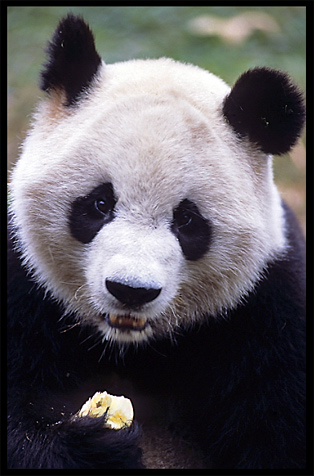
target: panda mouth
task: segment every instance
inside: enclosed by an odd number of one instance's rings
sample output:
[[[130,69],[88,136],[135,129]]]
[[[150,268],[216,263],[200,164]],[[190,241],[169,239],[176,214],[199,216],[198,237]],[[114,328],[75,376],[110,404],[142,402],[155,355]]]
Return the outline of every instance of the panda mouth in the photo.
[[[129,330],[138,331],[142,331],[146,326],[148,322],[146,318],[140,317],[136,317],[129,315],[116,315],[111,313],[106,316],[106,320],[110,327],[116,328],[125,331]]]

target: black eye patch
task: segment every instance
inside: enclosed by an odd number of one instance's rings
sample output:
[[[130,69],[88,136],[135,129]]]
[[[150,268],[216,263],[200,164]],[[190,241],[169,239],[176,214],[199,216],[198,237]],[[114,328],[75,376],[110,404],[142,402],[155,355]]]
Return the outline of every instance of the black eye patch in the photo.
[[[96,187],[90,194],[78,198],[73,202],[69,218],[69,225],[72,236],[84,244],[91,242],[101,227],[114,219],[114,209],[116,202],[113,187],[111,183],[106,183]]]
[[[191,201],[187,199],[181,201],[177,208],[174,209],[173,215],[173,219],[171,227],[172,231],[178,239],[183,252],[187,260],[195,261],[201,258],[207,251],[209,247],[211,235],[211,228],[209,222],[200,213],[196,205]]]

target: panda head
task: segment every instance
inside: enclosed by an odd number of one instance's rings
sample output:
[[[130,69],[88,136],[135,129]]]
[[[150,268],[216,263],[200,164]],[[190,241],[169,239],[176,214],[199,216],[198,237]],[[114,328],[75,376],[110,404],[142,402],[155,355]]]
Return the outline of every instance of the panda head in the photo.
[[[242,75],[231,90],[221,79],[199,68],[165,59],[128,61],[109,65],[102,62],[95,49],[92,33],[82,19],[70,15],[60,22],[48,49],[49,59],[42,74],[42,88],[48,94],[39,107],[11,181],[12,213],[17,245],[29,270],[39,284],[65,306],[65,312],[74,312],[79,322],[95,326],[105,339],[122,343],[140,343],[166,334],[172,336],[178,326],[188,326],[197,321],[215,318],[240,304],[260,279],[269,262],[285,251],[284,220],[279,196],[272,177],[272,153],[283,153],[289,150],[299,137],[304,121],[304,107],[301,95],[284,74],[264,68],[253,69]]]

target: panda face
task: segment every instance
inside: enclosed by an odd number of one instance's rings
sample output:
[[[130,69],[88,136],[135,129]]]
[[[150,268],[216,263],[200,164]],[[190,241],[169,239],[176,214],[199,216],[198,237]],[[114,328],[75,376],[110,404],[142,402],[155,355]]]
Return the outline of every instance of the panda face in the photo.
[[[39,283],[64,305],[67,312],[74,312],[80,322],[95,325],[105,338],[122,344],[143,342],[166,334],[174,337],[176,326],[189,326],[195,321],[212,318],[238,305],[260,278],[267,262],[284,249],[282,213],[279,196],[272,180],[271,158],[247,141],[238,139],[223,116],[222,106],[229,89],[221,80],[197,68],[163,59],[151,61],[133,61],[102,66],[94,85],[83,101],[69,109],[63,106],[63,95],[55,91],[40,107],[35,125],[25,144],[23,154],[14,172],[11,187],[13,199],[12,212],[25,262]]]

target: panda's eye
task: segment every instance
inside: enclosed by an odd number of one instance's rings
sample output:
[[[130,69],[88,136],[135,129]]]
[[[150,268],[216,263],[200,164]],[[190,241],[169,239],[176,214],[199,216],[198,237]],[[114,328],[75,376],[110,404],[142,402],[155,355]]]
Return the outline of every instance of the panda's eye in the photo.
[[[173,210],[173,219],[171,229],[174,234],[178,239],[186,259],[191,260],[195,260],[199,259],[207,252],[210,243],[211,231],[210,223],[202,216],[197,207],[192,201],[185,199]]]
[[[77,198],[72,204],[69,220],[69,224],[72,236],[82,243],[89,243],[103,226],[107,224],[114,219],[114,212],[116,200],[112,184],[110,183],[104,183],[97,187],[88,194]]]
[[[184,227],[186,227],[192,224],[193,216],[191,212],[185,211],[178,211],[174,213],[174,218],[176,222],[178,229],[180,229]]]
[[[176,209],[174,209],[173,216],[173,228],[181,232],[188,232],[188,228],[193,226],[193,224],[200,215],[195,204],[186,199],[182,201]]]
[[[102,199],[97,199],[96,201],[95,199],[94,205],[97,211],[104,215],[107,215],[111,208],[107,201]]]

